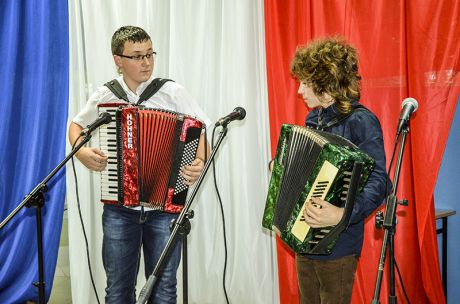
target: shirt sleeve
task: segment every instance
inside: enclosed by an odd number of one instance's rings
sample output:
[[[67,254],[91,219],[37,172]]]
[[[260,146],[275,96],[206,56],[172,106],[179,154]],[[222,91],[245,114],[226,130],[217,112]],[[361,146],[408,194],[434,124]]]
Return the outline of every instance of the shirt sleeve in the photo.
[[[209,128],[211,124],[211,121],[205,113],[200,107],[196,101],[186,89],[177,83],[173,83],[178,87],[175,89],[173,97],[175,102],[177,105],[177,111],[184,114],[190,115],[196,117],[202,121],[203,121],[207,128]]]
[[[97,119],[98,115],[98,112],[97,105],[100,101],[103,95],[103,91],[99,88],[92,94],[85,105],[79,113],[74,117],[72,121],[77,124],[84,128],[88,126],[92,122]]]
[[[352,136],[351,140],[357,145],[359,149],[368,154],[375,160],[375,167],[370,175],[366,184],[362,192],[357,195],[350,221],[351,224],[364,220],[367,217],[382,204],[385,197],[388,192],[384,189],[391,189],[391,183],[386,172],[386,161],[385,154],[382,131],[380,124],[376,116],[367,111],[360,111],[355,114],[350,123],[351,132]]]

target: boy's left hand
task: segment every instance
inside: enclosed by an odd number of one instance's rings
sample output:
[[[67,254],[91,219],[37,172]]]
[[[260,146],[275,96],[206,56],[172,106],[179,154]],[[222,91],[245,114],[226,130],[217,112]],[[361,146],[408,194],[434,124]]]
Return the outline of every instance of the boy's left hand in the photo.
[[[304,210],[304,217],[307,224],[313,228],[319,228],[323,227],[332,226],[338,224],[343,216],[344,208],[340,208],[335,206],[330,203],[319,198],[312,198]]]
[[[180,169],[180,175],[185,179],[184,183],[189,186],[191,185],[197,180],[201,173],[204,167],[204,163],[201,159],[197,158],[192,161],[192,162],[189,166],[185,166]]]

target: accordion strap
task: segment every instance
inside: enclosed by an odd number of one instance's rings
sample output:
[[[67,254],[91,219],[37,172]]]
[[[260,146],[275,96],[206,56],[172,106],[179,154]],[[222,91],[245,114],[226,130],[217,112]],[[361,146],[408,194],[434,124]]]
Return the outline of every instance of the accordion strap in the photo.
[[[112,93],[118,98],[122,99],[128,103],[129,103],[129,100],[126,93],[120,84],[116,79],[114,79],[104,84],[105,86],[109,88]]]
[[[165,83],[169,81],[173,81],[173,80],[161,78],[155,78],[145,89],[141,95],[136,105],[140,105],[143,102],[147,100],[157,92]],[[120,84],[116,79],[114,79],[104,84],[104,85],[109,88],[112,93],[117,97],[129,103],[129,100],[126,93]]]
[[[319,123],[318,124],[318,128],[322,130],[328,129],[329,128],[335,125],[337,125],[343,122],[344,121],[354,113],[356,112],[363,111],[368,111],[367,108],[360,104],[358,104],[350,113],[336,117],[323,126]],[[319,121],[320,123],[320,116],[318,116]]]
[[[160,78],[155,78],[146,88],[140,96],[140,97],[136,105],[139,105],[146,100],[147,100],[152,96],[159,91],[159,90],[165,83],[169,81],[174,81],[170,79]]]

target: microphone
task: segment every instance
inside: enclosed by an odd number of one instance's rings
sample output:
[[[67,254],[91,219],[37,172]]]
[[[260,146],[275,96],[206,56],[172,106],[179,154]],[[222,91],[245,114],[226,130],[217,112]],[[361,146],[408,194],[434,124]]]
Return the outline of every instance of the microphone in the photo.
[[[227,124],[234,120],[241,120],[245,118],[246,114],[246,112],[244,108],[240,107],[236,107],[231,113],[226,116],[219,119],[215,125],[216,126],[221,126],[226,127]]]
[[[418,103],[416,99],[409,97],[405,99],[404,98],[402,105],[402,109],[399,120],[397,131],[397,135],[399,135],[410,119],[412,113],[416,111],[418,108]]]
[[[84,129],[80,134],[81,136],[86,135],[88,135],[96,129],[105,124],[107,124],[111,122],[112,120],[112,118],[110,114],[106,112],[104,112],[99,115],[99,116],[92,124],[88,125],[86,131]]]

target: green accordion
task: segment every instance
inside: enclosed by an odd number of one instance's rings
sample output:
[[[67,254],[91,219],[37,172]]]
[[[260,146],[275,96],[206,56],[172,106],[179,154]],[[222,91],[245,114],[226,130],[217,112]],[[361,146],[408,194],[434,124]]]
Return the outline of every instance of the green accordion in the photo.
[[[270,182],[262,224],[266,228],[275,231],[286,244],[295,252],[299,254],[307,254],[326,255],[331,253],[340,234],[348,226],[356,195],[364,188],[365,184],[375,165],[375,161],[368,155],[358,149],[355,145],[345,138],[328,132],[316,130],[311,128],[284,124],[281,129]],[[313,197],[318,197],[338,207],[344,207],[344,215],[338,224],[330,227],[312,228],[305,221],[303,213],[306,203]]]

